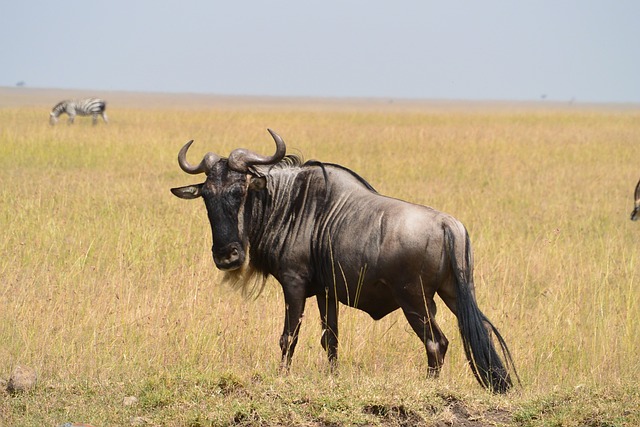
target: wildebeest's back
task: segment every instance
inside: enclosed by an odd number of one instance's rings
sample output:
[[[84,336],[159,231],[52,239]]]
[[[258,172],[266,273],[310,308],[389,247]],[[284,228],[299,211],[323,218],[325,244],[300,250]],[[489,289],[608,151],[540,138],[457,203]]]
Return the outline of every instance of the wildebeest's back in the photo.
[[[453,217],[430,208],[383,196],[371,191],[347,171],[327,167],[327,181],[326,205],[317,217],[315,238],[311,245],[317,246],[314,252],[322,254],[315,259],[322,264],[320,281],[329,287],[330,293],[337,292],[340,301],[364,310],[375,318],[380,318],[399,307],[395,298],[397,288],[414,284],[418,281],[433,282],[442,279],[443,274],[448,274],[445,259],[443,226],[459,224]]]

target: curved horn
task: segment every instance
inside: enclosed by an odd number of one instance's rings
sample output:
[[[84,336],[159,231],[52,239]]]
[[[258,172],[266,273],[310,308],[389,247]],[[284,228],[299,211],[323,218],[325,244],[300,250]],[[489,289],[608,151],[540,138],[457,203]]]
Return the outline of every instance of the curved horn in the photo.
[[[183,146],[179,152],[178,157],[178,162],[181,169],[185,172],[191,174],[208,173],[212,168],[215,163],[220,160],[220,156],[210,152],[206,154],[201,162],[196,166],[191,165],[186,159],[186,154],[191,145],[195,141],[191,140]]]
[[[228,162],[230,168],[239,172],[247,172],[248,168],[253,165],[263,165],[274,164],[282,160],[286,153],[286,146],[282,138],[271,129],[267,129],[273,138],[276,144],[276,151],[274,155],[270,156],[263,156],[249,150],[241,148],[235,150],[230,154]]]

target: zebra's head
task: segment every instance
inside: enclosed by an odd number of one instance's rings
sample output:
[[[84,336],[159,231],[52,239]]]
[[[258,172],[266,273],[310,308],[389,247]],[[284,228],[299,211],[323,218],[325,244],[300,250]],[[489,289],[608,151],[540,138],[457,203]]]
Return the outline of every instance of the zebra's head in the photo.
[[[54,106],[51,111],[49,121],[50,121],[50,125],[55,125],[58,121],[58,117],[65,109],[68,101],[61,101]]]

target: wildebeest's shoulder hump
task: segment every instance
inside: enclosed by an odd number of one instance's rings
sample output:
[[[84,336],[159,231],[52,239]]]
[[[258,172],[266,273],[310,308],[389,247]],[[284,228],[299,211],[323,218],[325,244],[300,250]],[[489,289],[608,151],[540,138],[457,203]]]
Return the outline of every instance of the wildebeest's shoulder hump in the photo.
[[[326,168],[334,168],[345,172],[349,174],[353,177],[359,182],[366,188],[372,192],[377,193],[376,189],[363,178],[358,174],[350,169],[338,164],[321,162],[319,161],[311,160],[304,163],[304,167],[317,167],[321,168],[326,180],[327,178]]]

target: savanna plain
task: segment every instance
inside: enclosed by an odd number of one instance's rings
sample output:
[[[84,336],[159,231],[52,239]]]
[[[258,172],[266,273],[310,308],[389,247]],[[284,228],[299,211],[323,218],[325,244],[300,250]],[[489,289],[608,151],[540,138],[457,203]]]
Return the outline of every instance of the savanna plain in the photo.
[[[100,426],[214,426],[235,425],[286,426],[397,425],[448,426],[574,426],[607,427],[640,425],[640,224],[629,221],[635,184],[640,176],[640,106],[476,103],[291,100],[106,93],[110,123],[91,126],[91,119],[78,117],[74,125],[48,126],[48,112],[56,101],[78,95],[23,89],[4,89],[0,114],[0,426],[58,426],[70,421]],[[203,202],[176,199],[168,189],[202,181],[202,177],[185,175],[176,164],[177,152],[187,140],[195,139],[188,158],[197,163],[208,150],[223,155],[240,146],[269,155],[274,149],[268,126],[282,135],[290,152],[312,159],[341,164],[359,173],[381,193],[448,212],[467,225],[474,250],[476,295],[481,309],[500,330],[510,348],[522,382],[506,395],[494,395],[478,386],[465,359],[455,318],[439,300],[438,322],[451,342],[440,378],[428,379],[425,350],[399,311],[375,322],[359,310],[341,307],[340,364],[332,373],[320,344],[321,329],[316,303],[309,301],[290,373],[281,374],[279,365],[284,303],[279,285],[271,278],[261,296],[248,299],[223,285],[212,260],[210,228]],[[36,387],[18,394],[5,391],[11,373],[18,365],[35,369]]]

